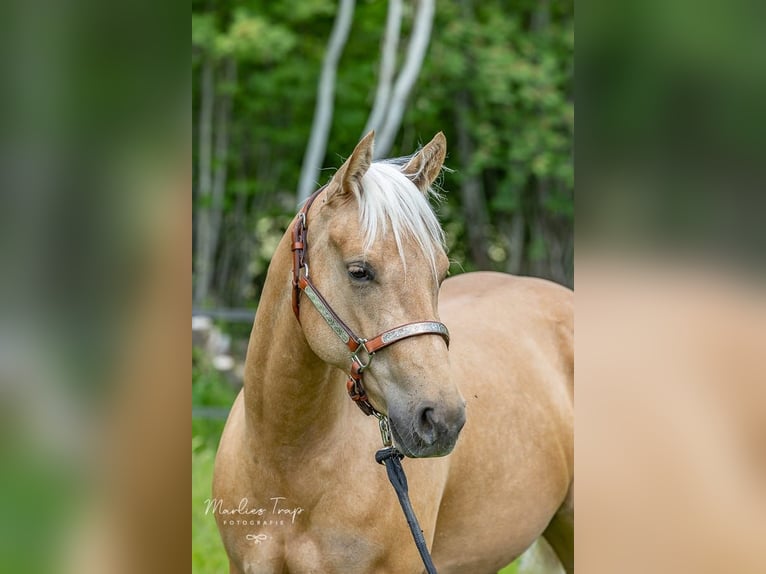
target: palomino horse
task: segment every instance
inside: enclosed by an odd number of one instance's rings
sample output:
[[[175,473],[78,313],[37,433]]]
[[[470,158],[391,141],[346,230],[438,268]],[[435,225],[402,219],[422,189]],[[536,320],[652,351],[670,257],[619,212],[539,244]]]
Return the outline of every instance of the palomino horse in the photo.
[[[215,514],[233,573],[418,573],[424,568],[385,472],[372,458],[382,441],[377,423],[360,412],[345,392],[352,351],[343,341],[343,328],[370,338],[417,321],[417,331],[365,358],[364,386],[370,406],[389,418],[395,446],[409,458],[404,460],[413,505],[439,573],[494,573],[544,536],[568,572],[573,572],[573,292],[547,281],[492,273],[467,273],[444,281],[448,267],[443,233],[427,200],[446,153],[446,141],[441,132],[408,161],[371,162],[373,137],[370,132],[284,236],[271,262],[248,348],[243,390],[235,401],[218,449],[210,510]],[[300,277],[310,276],[312,288],[295,292],[293,281],[296,270]],[[298,270],[292,251],[306,249]],[[323,294],[326,307],[316,304],[316,290]],[[449,328],[449,336],[441,330],[439,320]]]

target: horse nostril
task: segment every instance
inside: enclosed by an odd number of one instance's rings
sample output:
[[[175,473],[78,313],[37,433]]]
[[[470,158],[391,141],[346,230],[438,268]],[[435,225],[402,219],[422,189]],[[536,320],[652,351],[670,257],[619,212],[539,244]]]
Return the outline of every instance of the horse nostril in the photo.
[[[426,407],[421,412],[419,420],[419,427],[418,429],[420,437],[429,445],[433,444],[436,440],[436,424],[434,412],[434,409],[430,407]]]

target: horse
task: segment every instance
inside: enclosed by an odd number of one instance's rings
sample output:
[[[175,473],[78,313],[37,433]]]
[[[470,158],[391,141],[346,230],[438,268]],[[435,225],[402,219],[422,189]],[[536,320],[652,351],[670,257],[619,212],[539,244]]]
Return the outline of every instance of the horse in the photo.
[[[372,162],[374,132],[368,133],[331,179],[301,210],[279,244],[270,263],[247,350],[243,387],[232,406],[217,452],[209,511],[213,511],[233,573],[422,573],[422,562],[385,471],[372,457],[381,444],[381,427],[356,407],[390,422],[390,438],[405,458],[411,501],[439,573],[495,573],[540,539],[546,541],[568,573],[574,572],[573,421],[573,291],[548,281],[491,272],[465,273],[449,278],[444,234],[430,203],[446,155],[446,139],[441,132],[411,157]],[[356,385],[353,372],[364,368],[364,386]],[[346,332],[376,338],[347,340]],[[387,337],[394,343],[376,347]]]

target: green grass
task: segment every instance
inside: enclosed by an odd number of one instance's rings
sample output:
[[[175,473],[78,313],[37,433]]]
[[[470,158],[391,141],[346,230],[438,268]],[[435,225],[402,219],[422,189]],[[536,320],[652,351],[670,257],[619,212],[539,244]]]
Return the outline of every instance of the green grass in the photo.
[[[212,479],[215,455],[225,421],[192,418],[192,572],[196,574],[228,574],[228,561],[212,514],[205,514],[206,500],[211,497]],[[193,355],[192,402],[194,406],[218,406],[229,407],[236,396],[236,392],[212,367],[198,352]]]
[[[193,438],[192,445],[192,572],[198,574],[224,574],[228,572],[228,563],[216,525],[212,514],[205,514],[205,500],[211,497],[211,488],[215,450],[206,445],[206,440],[198,436]]]
[[[500,570],[498,574],[516,574],[518,569],[518,565],[516,561],[513,562],[513,563]]]

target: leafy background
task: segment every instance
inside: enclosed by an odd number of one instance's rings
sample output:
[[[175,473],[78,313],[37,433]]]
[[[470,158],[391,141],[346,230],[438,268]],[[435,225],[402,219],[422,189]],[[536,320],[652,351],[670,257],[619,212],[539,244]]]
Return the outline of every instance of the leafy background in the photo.
[[[450,257],[456,262],[452,272],[491,269],[543,277],[573,286],[573,6],[570,1],[438,2],[428,53],[390,155],[408,155],[441,129],[449,142],[448,169],[441,183],[448,199],[438,212],[450,239]],[[310,133],[320,69],[337,4],[327,0],[302,0],[290,2],[192,2],[192,13],[195,192],[198,187],[200,80],[202,65],[208,58],[214,63],[216,103],[229,102],[228,136],[230,141],[226,155],[213,160],[227,166],[212,284],[196,305],[255,306],[273,248],[296,210],[296,190],[305,149]],[[352,29],[338,68],[334,116],[320,185],[326,182],[359,140],[372,106],[387,4],[381,1],[358,1]],[[211,206],[196,196],[195,217]],[[414,7],[405,1],[404,36]],[[227,67],[236,67],[235,81],[226,73]]]

